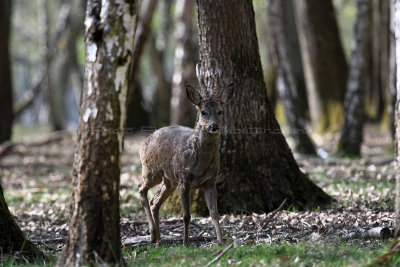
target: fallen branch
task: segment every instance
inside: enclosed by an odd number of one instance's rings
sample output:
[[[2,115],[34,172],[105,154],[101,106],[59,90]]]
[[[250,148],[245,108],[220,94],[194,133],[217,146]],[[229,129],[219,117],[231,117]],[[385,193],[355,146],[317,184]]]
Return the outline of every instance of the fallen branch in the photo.
[[[284,200],[277,209],[272,212],[268,219],[265,223],[261,228],[261,230],[265,228],[268,224],[269,223],[270,223],[277,212],[281,210],[286,203],[287,202],[287,198],[284,199]]]
[[[229,249],[233,247],[233,243],[232,243],[221,252],[211,261],[206,265],[204,266],[206,267],[210,266],[218,261]]]
[[[356,231],[349,234],[345,237],[352,239],[350,238],[373,238],[388,239],[392,237],[393,237],[393,231],[391,230],[387,227],[374,227],[369,229],[365,229],[358,226]]]

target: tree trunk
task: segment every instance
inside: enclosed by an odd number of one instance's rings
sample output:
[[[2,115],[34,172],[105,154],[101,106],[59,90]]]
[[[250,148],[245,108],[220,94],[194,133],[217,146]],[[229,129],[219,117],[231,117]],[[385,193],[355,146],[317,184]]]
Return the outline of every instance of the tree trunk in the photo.
[[[400,251],[400,182],[400,115],[400,46],[400,0],[392,0],[391,3],[392,24],[391,27],[394,32],[395,38],[394,43],[396,59],[396,83],[397,87],[395,111],[395,124],[396,136],[395,140],[396,154],[396,166],[397,170],[396,175],[396,193],[395,202],[396,206],[395,208],[396,212],[395,217],[395,239],[391,244],[387,253],[382,256],[378,257],[374,262],[374,266],[389,266],[394,265],[393,260],[399,257]]]
[[[400,67],[399,69],[400,63],[400,0],[394,0],[394,23],[395,37],[396,59],[396,82],[397,86],[396,99],[397,99],[395,107],[395,124],[396,136],[395,140],[396,154],[396,158],[397,168],[400,168]],[[400,238],[400,172],[397,170],[396,179],[396,236]]]
[[[33,261],[39,257],[44,257],[44,254],[38,249],[36,245],[26,238],[24,234],[19,227],[15,222],[12,215],[9,210],[5,201],[3,193],[3,189],[0,182],[0,251],[3,253],[10,254],[12,255],[17,252],[21,255],[28,258]],[[4,2],[4,0],[1,0],[0,2]]]
[[[212,58],[217,60],[223,72],[223,81],[235,83],[235,93],[232,99],[224,109],[224,133],[221,137],[220,148],[220,154],[221,164],[218,187],[219,193],[218,204],[220,212],[265,212],[273,209],[280,205],[285,198],[291,203],[299,208],[316,207],[330,202],[331,198],[312,182],[300,170],[289,148],[277,122],[266,92],[263,76],[255,27],[254,12],[251,0],[234,1],[226,0],[197,0],[200,49],[200,57],[202,62],[210,62]]]
[[[9,45],[10,26],[11,6],[11,0],[0,0],[0,82],[1,86],[0,93],[0,144],[5,141],[10,140],[11,136],[13,120],[12,97],[11,69]]]
[[[365,118],[364,109],[364,93],[366,89],[368,77],[368,68],[369,56],[368,45],[371,26],[370,14],[372,5],[371,4],[371,0],[357,0],[357,14],[354,29],[354,37],[351,57],[350,60],[350,71],[347,84],[347,90],[344,104],[345,114],[345,119],[338,147],[338,152],[347,155],[356,156],[360,156],[362,140],[363,140],[363,127]]]
[[[67,112],[65,102],[66,94],[69,88],[72,88],[78,106],[80,101],[80,88],[82,87],[82,83],[79,65],[77,61],[76,47],[78,36],[84,32],[84,10],[81,6],[81,0],[75,0],[68,3],[64,3],[61,8],[60,16],[67,16],[67,19],[61,20],[64,25],[58,26],[56,35],[60,36],[51,40],[58,40],[52,43],[52,52],[58,56],[51,55],[49,72],[50,70],[50,88],[51,94],[50,102],[51,112],[50,116],[53,128],[53,129],[58,130],[65,129],[67,125]],[[77,83],[73,84],[73,78],[77,76]]]
[[[343,104],[344,100],[347,76],[347,65],[343,48],[341,42],[333,5],[331,0],[293,0],[295,8],[297,28],[299,35],[300,45],[302,52],[303,64],[305,72],[310,113],[314,128],[319,132],[329,130],[337,130],[342,126],[343,120]]]
[[[396,38],[395,34],[394,15],[394,11],[393,0],[390,3],[390,69],[389,84],[391,96],[390,116],[391,118],[391,132],[394,142],[396,142],[396,126],[395,117],[397,97],[398,97],[397,90],[397,78],[396,49]]]
[[[317,155],[313,144],[305,128],[305,122],[304,117],[301,116],[303,110],[297,98],[299,90],[296,83],[292,70],[292,66],[289,61],[287,41],[285,37],[283,17],[283,9],[284,7],[280,0],[270,0],[268,5],[269,31],[269,38],[272,45],[270,50],[272,55],[273,63],[277,71],[277,79],[276,84],[285,109],[286,116],[290,130],[290,134],[293,138],[295,143],[295,149],[299,152],[305,154],[310,154]]]
[[[194,107],[187,98],[185,87],[188,84],[192,84],[195,79],[195,71],[194,69],[195,63],[193,51],[194,50],[193,43],[193,30],[192,19],[194,11],[195,1],[193,0],[177,0],[176,5],[176,15],[178,19],[175,32],[176,44],[174,59],[174,71],[172,83],[171,114],[170,120],[172,125],[181,125],[190,127],[194,127],[195,116],[196,112]]]
[[[86,263],[90,265],[103,263],[110,264],[123,264],[120,236],[119,215],[120,155],[122,148],[122,142],[124,122],[126,114],[126,101],[136,26],[137,5],[135,1],[107,1],[89,0],[87,5],[86,18],[86,54],[85,83],[80,112],[80,117],[73,171],[73,183],[74,189],[72,197],[71,214],[69,225],[69,237],[65,248],[58,262],[58,266],[81,266]]]
[[[171,85],[167,78],[164,70],[164,66],[163,53],[156,48],[156,39],[154,35],[150,30],[149,36],[150,38],[148,45],[148,50],[152,68],[154,76],[156,77],[156,80],[154,100],[152,107],[152,125],[159,127],[163,127],[168,125],[170,116],[169,114],[170,110],[171,89]]]
[[[296,102],[299,108],[297,116],[302,119],[307,120],[308,116],[308,103],[304,73],[302,62],[300,46],[296,24],[293,2],[290,0],[281,1],[282,9],[282,17],[283,28],[286,46],[286,51],[288,59],[289,64],[290,64],[295,85],[297,89]]]
[[[151,23],[158,0],[149,0],[145,2],[144,0],[141,8],[140,17],[137,28],[137,33],[135,39],[135,47],[133,53],[133,58],[131,74],[128,96],[127,101],[127,106],[131,100],[135,86],[136,81],[139,74],[141,57],[142,57],[146,42],[149,36]]]

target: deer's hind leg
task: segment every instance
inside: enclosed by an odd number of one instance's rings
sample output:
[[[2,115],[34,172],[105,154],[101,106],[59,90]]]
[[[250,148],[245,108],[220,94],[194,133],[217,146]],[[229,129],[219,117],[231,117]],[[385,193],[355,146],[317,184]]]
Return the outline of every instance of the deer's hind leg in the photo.
[[[162,182],[162,177],[160,174],[149,171],[147,167],[143,165],[142,175],[142,179],[139,186],[139,192],[141,200],[141,202],[145,210],[147,218],[149,224],[150,240],[151,243],[155,243],[157,234],[156,233],[156,228],[154,220],[151,212],[149,203],[147,195],[149,189],[150,189],[158,184]]]
[[[156,243],[160,243],[161,239],[160,236],[159,215],[159,211],[162,205],[169,196],[173,193],[177,186],[178,185],[174,182],[164,177],[163,178],[163,182],[156,193],[152,198],[150,202],[152,215],[153,216],[156,232]]]

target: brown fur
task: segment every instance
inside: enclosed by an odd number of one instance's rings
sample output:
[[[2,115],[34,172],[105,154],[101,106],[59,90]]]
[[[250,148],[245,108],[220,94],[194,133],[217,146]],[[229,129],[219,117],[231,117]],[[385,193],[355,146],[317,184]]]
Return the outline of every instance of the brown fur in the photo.
[[[197,126],[193,129],[181,126],[171,126],[159,129],[148,137],[144,142],[140,150],[140,157],[142,164],[142,179],[140,183],[140,197],[147,215],[152,243],[157,243],[161,242],[159,227],[159,209],[163,203],[172,193],[178,187],[181,195],[184,219],[184,245],[188,244],[188,234],[190,219],[190,189],[202,187],[218,240],[222,244],[223,242],[217,208],[216,182],[219,165],[219,155],[218,148],[221,125],[221,112],[224,104],[233,94],[233,85],[231,84],[221,93],[221,97],[202,95],[190,86],[186,87],[189,100],[197,106],[199,112]],[[149,203],[147,196],[148,190],[161,183],[158,190]]]

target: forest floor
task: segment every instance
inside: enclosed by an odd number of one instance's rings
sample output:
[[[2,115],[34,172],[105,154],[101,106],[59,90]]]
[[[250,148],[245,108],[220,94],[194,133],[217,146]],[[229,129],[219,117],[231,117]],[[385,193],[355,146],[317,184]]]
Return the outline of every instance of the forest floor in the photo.
[[[313,137],[318,146],[333,155],[324,159],[299,155],[295,156],[302,170],[325,191],[338,201],[327,209],[319,210],[299,211],[292,207],[286,210],[280,210],[276,214],[222,215],[221,222],[227,243],[234,243],[233,247],[223,255],[217,264],[221,266],[235,265],[248,266],[360,266],[368,264],[377,256],[382,254],[388,246],[394,223],[395,167],[392,141],[388,132],[382,131],[376,126],[368,125],[365,131],[365,140],[362,150],[362,158],[341,158],[334,156],[334,149],[338,136],[335,134]],[[27,128],[16,126],[13,141],[16,145],[10,153],[0,160],[0,178],[4,188],[6,200],[10,210],[25,233],[45,251],[55,259],[62,249],[68,233],[68,225],[71,184],[71,173],[75,143],[74,136],[65,132],[52,134],[47,127]],[[182,217],[162,210],[161,227],[162,237],[165,241],[163,246],[156,248],[148,245],[148,227],[138,196],[137,186],[140,179],[141,168],[138,151],[144,135],[127,136],[125,143],[125,151],[122,157],[121,191],[120,190],[122,244],[127,262],[133,266],[194,266],[205,265],[219,254],[222,248],[215,243],[214,232],[210,219],[193,216],[190,232],[192,246],[186,248],[181,246],[182,228]],[[12,266],[17,265],[13,260],[0,257],[0,265]],[[268,221],[267,227],[261,228]]]

